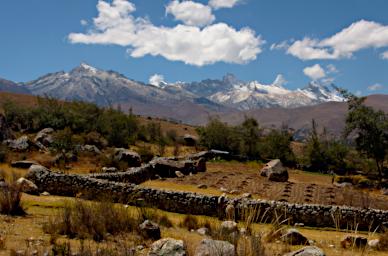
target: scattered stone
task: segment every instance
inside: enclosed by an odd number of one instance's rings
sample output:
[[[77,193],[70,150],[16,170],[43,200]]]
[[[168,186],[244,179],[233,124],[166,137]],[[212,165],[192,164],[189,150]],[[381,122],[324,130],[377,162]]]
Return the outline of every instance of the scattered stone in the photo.
[[[39,195],[38,187],[31,181],[25,178],[21,177],[16,182],[16,183],[19,187],[22,192],[29,194],[35,195]]]
[[[37,164],[38,164],[37,162],[28,160],[25,160],[21,161],[14,161],[11,163],[11,167],[15,168],[26,169],[30,168],[32,165]]]
[[[304,223],[295,223],[294,226],[297,227],[304,227]]]
[[[246,199],[252,198],[252,195],[249,193],[243,193],[241,196],[241,198],[248,198]]]
[[[50,193],[46,191],[45,190],[44,192],[40,194],[43,196],[50,196]]]
[[[347,248],[355,246],[356,247],[361,247],[359,248],[365,247],[368,243],[368,242],[367,238],[360,236],[356,236],[348,235],[343,238],[340,243],[343,248]]]
[[[221,186],[220,191],[224,193],[228,193],[230,191],[226,189],[227,188],[222,187]]]
[[[325,254],[323,250],[315,246],[306,246],[308,247],[304,247],[296,251],[291,252],[286,254],[283,255],[285,256],[325,256]]]
[[[94,155],[98,155],[102,153],[101,152],[95,145],[85,145],[81,147],[82,151],[88,152],[94,154]]]
[[[179,178],[183,178],[185,176],[182,172],[178,171],[175,171],[175,175]]]
[[[115,167],[102,167],[101,170],[101,172],[106,173],[113,173],[118,172],[118,169]]]
[[[239,190],[233,189],[235,190],[232,190],[228,193],[233,194],[239,194]]]
[[[34,139],[34,141],[38,146],[40,145],[44,145],[42,146],[47,147],[51,145],[54,141],[54,139],[52,135],[54,133],[54,129],[52,128],[45,128],[38,132]]]
[[[292,245],[309,245],[309,243],[308,239],[304,236],[296,229],[289,229],[285,234],[281,236],[281,240],[286,243]]]
[[[367,243],[370,248],[377,250],[380,248],[380,240],[378,239],[372,239],[374,240],[369,240],[368,243]]]
[[[182,240],[178,240],[170,238],[165,238],[155,242],[151,245],[150,250],[148,254],[148,256],[186,256],[187,254],[186,250],[186,246]]]
[[[187,175],[191,172],[193,173],[197,173],[196,170],[197,167],[195,162],[191,160],[179,160],[171,158],[163,157],[158,157],[149,162],[151,169],[153,169],[158,174],[163,177],[176,177],[176,171],[178,171],[185,175]]]
[[[289,176],[288,173],[287,169],[284,167],[279,159],[275,159],[267,163],[262,169],[260,173],[260,175],[268,178],[268,180],[278,182],[285,182],[287,181]]]
[[[203,227],[198,229],[197,228],[197,233],[204,236],[205,235],[209,235],[210,233],[209,229],[205,227]]]
[[[156,240],[160,239],[161,237],[160,227],[155,223],[149,220],[145,220],[142,224],[139,225],[140,231],[140,232],[144,238]]]
[[[353,185],[353,184],[349,182],[345,182],[341,183],[334,182],[333,185],[337,187],[343,188],[348,187],[352,187]]]
[[[225,221],[221,223],[220,229],[220,233],[224,235],[229,235],[234,233],[238,233],[238,227],[236,222],[234,221]]]
[[[209,187],[205,184],[199,184],[197,187],[197,188],[202,189],[206,189]]]
[[[25,135],[24,135],[14,140],[8,140],[6,141],[6,145],[13,150],[19,151],[23,151],[27,150],[30,146],[28,137]]]
[[[194,255],[197,256],[211,256],[215,255],[230,256],[235,256],[235,246],[230,243],[226,241],[222,241],[209,239],[203,239],[196,249]]]
[[[141,165],[141,159],[139,154],[133,151],[127,149],[121,148],[117,148],[115,149],[114,158],[115,160],[121,162],[125,162],[131,167],[137,167]]]

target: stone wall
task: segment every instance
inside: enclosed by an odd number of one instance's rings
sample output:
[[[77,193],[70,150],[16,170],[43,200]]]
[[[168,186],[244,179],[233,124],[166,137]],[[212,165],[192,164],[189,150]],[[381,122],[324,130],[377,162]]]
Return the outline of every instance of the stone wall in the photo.
[[[243,217],[246,212],[258,211],[258,215],[255,219],[256,222],[270,222],[277,216],[281,216],[280,220],[288,219],[287,224],[303,223],[307,226],[318,227],[338,227],[355,230],[372,230],[385,224],[388,220],[388,211],[377,210],[373,209],[362,209],[347,207],[299,204],[292,204],[283,202],[247,199],[230,199],[222,197],[200,195],[195,193],[183,192],[176,192],[146,188],[133,184],[116,182],[102,179],[98,179],[94,176],[55,173],[41,166],[32,165],[26,177],[37,185],[41,192],[46,191],[54,195],[74,196],[81,195],[86,198],[97,200],[103,198],[131,205],[138,205],[150,207],[156,207],[162,210],[186,214],[214,216],[224,218],[225,207],[229,204],[235,204],[237,218]]]

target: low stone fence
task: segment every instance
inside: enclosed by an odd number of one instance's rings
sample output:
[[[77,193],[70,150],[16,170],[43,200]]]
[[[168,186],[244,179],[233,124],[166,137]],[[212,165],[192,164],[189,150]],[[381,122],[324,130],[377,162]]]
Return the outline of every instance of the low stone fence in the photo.
[[[388,222],[388,211],[347,207],[301,204],[293,204],[284,202],[248,199],[230,199],[223,197],[202,195],[188,192],[178,192],[146,188],[133,184],[123,183],[99,179],[95,176],[55,173],[39,165],[32,165],[26,177],[36,184],[41,192],[46,191],[53,195],[74,196],[80,195],[85,198],[99,200],[103,198],[117,202],[133,205],[139,205],[149,207],[155,207],[167,211],[185,214],[202,215],[225,218],[225,209],[228,204],[234,204],[236,211],[236,218],[240,219],[256,211],[255,222],[271,222],[277,218],[281,221],[287,219],[286,223],[291,225],[302,222],[305,226],[343,228],[353,230],[373,230],[384,225]]]

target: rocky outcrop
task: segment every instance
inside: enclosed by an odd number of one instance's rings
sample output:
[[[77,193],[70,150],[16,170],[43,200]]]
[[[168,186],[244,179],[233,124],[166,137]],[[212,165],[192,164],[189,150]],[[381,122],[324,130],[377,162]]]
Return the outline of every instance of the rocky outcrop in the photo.
[[[231,256],[235,256],[235,246],[230,243],[226,241],[222,241],[209,239],[203,239],[195,251],[195,256],[210,256],[214,255]]]
[[[39,148],[43,149],[50,146],[54,141],[53,135],[54,131],[54,129],[52,128],[45,128],[38,132],[34,139],[34,141],[38,146]]]
[[[287,181],[289,176],[288,173],[287,169],[284,167],[279,159],[275,159],[267,163],[261,170],[260,175],[268,178],[268,180],[278,182],[285,182]]]
[[[22,177],[17,180],[16,183],[20,190],[21,191],[25,193],[35,195],[39,195],[39,190],[37,186],[31,181],[27,179]]]
[[[17,151],[25,151],[29,149],[30,145],[31,142],[30,142],[28,137],[25,135],[22,136],[14,140],[6,140],[5,143],[10,149]]]
[[[187,255],[185,243],[181,240],[178,240],[170,238],[165,238],[155,242],[151,245],[150,250],[148,254],[148,256],[185,256]]]
[[[114,157],[115,161],[121,162],[125,162],[130,167],[139,167],[141,164],[141,158],[139,154],[133,151],[127,149],[121,148],[116,148],[114,153]]]

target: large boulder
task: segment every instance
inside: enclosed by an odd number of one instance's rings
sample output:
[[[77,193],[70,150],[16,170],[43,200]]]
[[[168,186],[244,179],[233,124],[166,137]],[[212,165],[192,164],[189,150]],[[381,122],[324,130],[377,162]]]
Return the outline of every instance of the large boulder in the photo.
[[[38,164],[37,162],[28,160],[23,160],[21,161],[15,161],[11,162],[11,167],[15,168],[26,169],[30,168],[31,166],[35,164],[35,165]]]
[[[230,256],[235,256],[235,246],[230,243],[226,241],[222,241],[209,239],[203,239],[196,249],[194,255],[197,256],[211,256],[215,255]]]
[[[276,160],[272,160],[265,165],[261,170],[260,175],[268,178],[268,180],[272,181],[281,182],[287,182],[289,177],[287,169],[284,167],[279,159],[274,159]]]
[[[154,170],[155,174],[157,174],[162,177],[177,177],[176,172],[178,171],[183,174],[185,175],[189,175],[191,173],[196,173],[196,166],[194,161],[188,160],[179,160],[168,158],[162,157],[158,157],[149,162],[151,168]]]
[[[185,256],[187,255],[185,243],[181,240],[178,240],[170,238],[165,238],[155,242],[151,245],[150,250],[148,254],[148,256]]]
[[[220,229],[220,233],[224,236],[230,236],[228,235],[238,234],[239,230],[238,229],[237,223],[234,221],[232,221],[228,220],[230,221],[225,221],[221,223]]]
[[[161,238],[161,236],[160,227],[155,223],[149,220],[145,220],[144,222],[139,225],[139,229],[142,236],[147,239],[157,240]]]
[[[17,180],[16,183],[20,190],[21,191],[25,193],[35,195],[39,195],[39,190],[37,186],[31,181],[27,179],[22,177]]]
[[[127,149],[121,148],[116,148],[114,154],[114,159],[119,162],[123,162],[127,163],[129,167],[139,167],[141,164],[141,158],[139,154],[133,151]]]
[[[287,230],[285,234],[281,236],[281,240],[286,243],[292,245],[309,245],[309,243],[308,239],[304,236],[296,229],[292,229],[294,228]]]
[[[34,139],[34,141],[38,146],[42,145],[45,147],[49,147],[54,141],[53,135],[54,131],[54,129],[52,128],[45,128],[38,132]]]
[[[295,251],[285,254],[283,255],[286,256],[325,256],[325,254],[323,250],[315,246],[307,246]]]
[[[30,146],[30,142],[28,137],[25,135],[22,136],[14,140],[6,140],[6,145],[11,149],[17,151],[23,151],[27,150]]]

